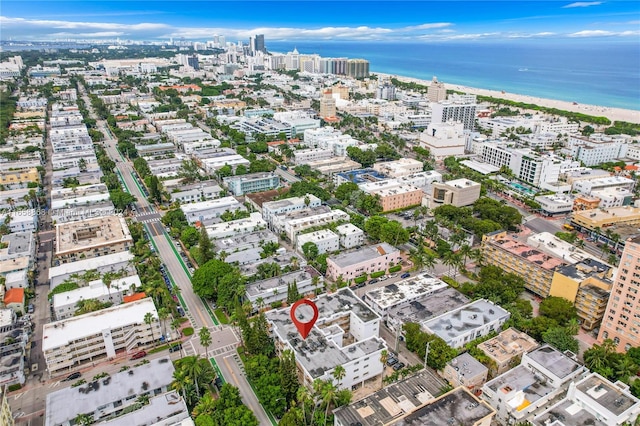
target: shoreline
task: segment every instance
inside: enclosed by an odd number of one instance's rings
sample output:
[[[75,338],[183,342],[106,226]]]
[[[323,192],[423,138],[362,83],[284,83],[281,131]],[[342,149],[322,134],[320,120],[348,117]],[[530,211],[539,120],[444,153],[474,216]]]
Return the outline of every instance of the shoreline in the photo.
[[[623,121],[633,123],[640,123],[640,110],[631,110],[627,109],[584,104],[575,104],[571,102],[550,99],[493,90],[477,88],[461,85],[449,83],[444,83],[447,90],[454,90],[476,95],[487,96],[519,102],[534,104],[541,106],[596,116],[603,116],[612,121]],[[425,86],[429,86],[432,81],[415,78],[385,73],[375,72],[370,73],[383,77],[392,77],[404,82],[411,82]]]

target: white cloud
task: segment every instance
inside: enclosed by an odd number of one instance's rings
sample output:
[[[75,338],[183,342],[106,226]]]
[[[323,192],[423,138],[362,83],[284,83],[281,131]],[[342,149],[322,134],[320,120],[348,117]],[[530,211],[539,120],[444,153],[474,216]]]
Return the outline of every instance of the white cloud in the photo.
[[[409,26],[399,29],[401,30],[410,31],[415,30],[419,30],[436,29],[448,27],[453,25],[452,23],[442,22],[440,23],[427,23],[415,26]]]
[[[103,31],[101,32],[78,33],[64,32],[52,33],[48,36],[55,38],[62,38],[79,37],[91,39],[98,38],[110,38],[119,37],[125,35],[125,32],[109,31]]]
[[[623,37],[632,36],[636,36],[640,35],[640,30],[628,31],[617,32],[602,30],[584,30],[574,33],[568,34],[568,37],[610,37],[614,36]]]
[[[576,2],[563,6],[563,8],[580,8],[600,5],[604,2],[596,1],[592,1],[594,2]]]
[[[0,24],[4,27],[31,27],[47,29],[79,29],[77,30],[88,29],[103,30],[107,31],[111,30],[134,31],[148,31],[153,30],[155,31],[169,28],[167,24],[149,23],[130,24],[110,23],[88,22],[62,21],[60,20],[36,20],[20,18],[11,18],[0,15]]]

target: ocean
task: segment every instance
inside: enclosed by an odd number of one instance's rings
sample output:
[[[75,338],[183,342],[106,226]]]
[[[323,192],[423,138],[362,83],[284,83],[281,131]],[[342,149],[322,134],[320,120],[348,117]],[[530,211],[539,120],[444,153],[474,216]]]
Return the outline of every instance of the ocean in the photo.
[[[323,57],[337,57],[362,58],[370,61],[370,71],[399,75],[427,80],[435,76],[442,82],[572,102],[636,110],[640,109],[640,46],[637,41],[627,42],[590,42],[583,40],[571,43],[562,41],[555,41],[543,44],[538,41],[452,43],[340,42],[270,42],[266,40],[268,51],[287,53],[295,48],[302,54],[316,53]]]

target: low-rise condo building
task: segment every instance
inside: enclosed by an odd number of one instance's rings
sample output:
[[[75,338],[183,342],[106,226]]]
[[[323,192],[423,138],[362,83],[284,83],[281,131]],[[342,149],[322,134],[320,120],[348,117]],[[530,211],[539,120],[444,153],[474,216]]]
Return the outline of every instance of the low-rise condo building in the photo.
[[[464,352],[447,363],[442,373],[443,377],[455,388],[462,386],[474,392],[480,390],[486,381],[488,374],[488,368],[477,360],[467,352]]]
[[[397,160],[385,162],[379,162],[373,165],[374,170],[385,175],[395,178],[411,175],[417,173],[422,172],[424,166],[423,162],[409,158],[402,158]]]
[[[262,214],[263,218],[271,229],[273,229],[274,218],[281,215],[292,212],[301,210],[307,208],[317,208],[323,203],[319,198],[311,194],[307,194],[303,197],[293,197],[280,200],[265,202],[262,205]]]
[[[513,367],[513,361],[519,362],[521,355],[538,347],[538,343],[530,336],[511,327],[503,331],[497,336],[482,343],[476,346],[485,353],[485,355],[494,361],[496,366],[496,370],[493,375],[499,375],[504,373]]]
[[[402,258],[398,249],[386,243],[382,243],[374,245],[366,246],[353,251],[327,257],[327,269],[326,276],[332,280],[336,280],[340,277],[348,282],[360,276],[365,276],[374,272],[383,271],[387,271],[389,267],[401,264]]]
[[[429,208],[434,209],[442,205],[452,205],[456,207],[460,207],[472,205],[480,197],[481,185],[478,183],[464,178],[441,183],[439,182],[433,182],[431,186],[431,190],[429,202]]]
[[[340,246],[347,249],[360,246],[364,244],[364,231],[354,225],[350,223],[346,223],[336,227],[336,232],[339,236],[339,240]]]
[[[307,243],[311,243],[315,244],[318,250],[318,254],[329,253],[338,251],[339,247],[339,237],[335,233],[328,229],[320,230],[298,235],[296,239],[296,245],[297,249],[301,254],[303,251],[303,246]]]
[[[203,224],[209,224],[220,217],[226,211],[234,212],[238,210],[246,210],[246,208],[232,196],[222,198],[188,204],[184,204],[180,206],[186,217],[188,222],[192,225],[199,222]]]
[[[280,179],[278,175],[271,173],[255,173],[237,176],[232,176],[224,178],[223,181],[231,193],[236,196],[240,196],[248,193],[261,192],[277,188],[280,186]]]
[[[384,181],[363,183],[359,185],[361,190],[371,195],[379,197],[383,213],[384,212],[402,209],[422,204],[424,193],[421,189],[411,185],[404,184],[395,179],[382,180]]]
[[[297,271],[283,274],[278,277],[270,278],[253,282],[246,285],[246,297],[252,304],[255,309],[260,308],[259,304],[265,306],[269,306],[276,302],[282,302],[286,300],[288,295],[288,288],[295,283],[299,295],[303,296],[311,294],[316,294],[316,291],[324,288],[324,280],[322,275],[311,266],[306,266]]]

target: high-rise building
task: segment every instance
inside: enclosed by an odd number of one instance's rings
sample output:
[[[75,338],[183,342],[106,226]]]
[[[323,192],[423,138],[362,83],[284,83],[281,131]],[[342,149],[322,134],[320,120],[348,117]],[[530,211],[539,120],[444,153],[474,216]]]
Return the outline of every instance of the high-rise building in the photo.
[[[434,76],[431,83],[428,88],[427,94],[430,102],[440,102],[446,99],[447,93],[446,88],[444,83],[438,81],[437,77]]]
[[[199,69],[199,60],[197,55],[193,55],[188,57],[187,60],[188,65],[194,69],[196,71],[200,70]]]
[[[627,240],[620,261],[617,274],[602,321],[597,341],[601,343],[606,339],[611,339],[615,343],[617,352],[626,352],[632,347],[638,347],[640,343],[640,325],[638,321],[640,317],[640,277],[640,237],[636,236]]]
[[[255,46],[254,44],[255,50],[256,51],[266,53],[264,34],[260,34],[255,36],[254,40]]]
[[[464,124],[464,129],[473,130],[475,125],[475,118],[477,105],[474,95],[452,95],[445,101],[431,104],[432,116],[432,123],[460,122]]]
[[[331,90],[326,90],[320,100],[320,109],[319,114],[321,118],[334,117],[336,116],[336,100],[333,98]]]
[[[362,59],[348,59],[347,64],[346,75],[353,78],[360,78],[369,76],[369,61]]]

